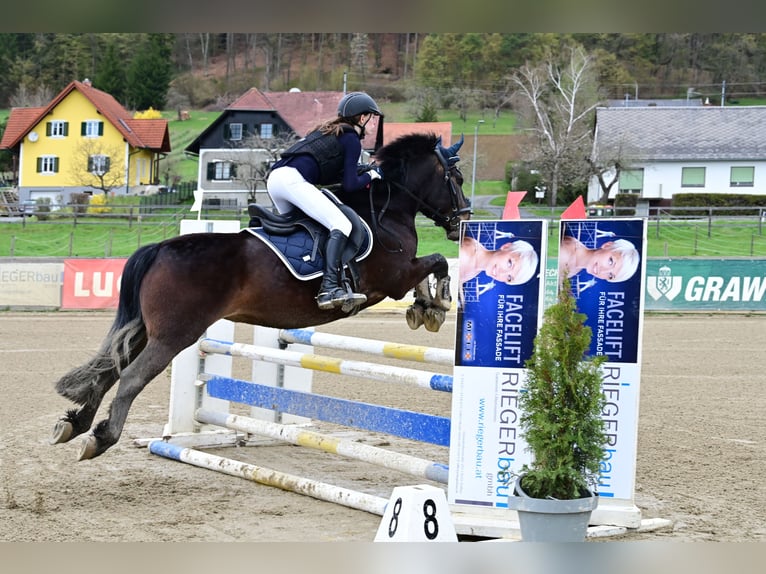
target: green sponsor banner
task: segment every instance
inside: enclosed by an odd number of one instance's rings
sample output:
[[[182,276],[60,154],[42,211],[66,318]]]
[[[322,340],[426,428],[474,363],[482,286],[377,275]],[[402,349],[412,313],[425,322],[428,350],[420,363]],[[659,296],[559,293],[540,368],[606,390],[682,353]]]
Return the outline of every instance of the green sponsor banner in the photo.
[[[709,310],[732,311],[766,311],[766,259],[648,259],[645,290],[645,309],[650,310],[683,310],[694,311]]]
[[[653,311],[766,311],[766,259],[744,258],[722,259],[679,259],[649,258],[647,262],[645,292],[645,310]],[[544,303],[546,307],[555,301],[557,284],[557,261],[553,258],[547,262]]]

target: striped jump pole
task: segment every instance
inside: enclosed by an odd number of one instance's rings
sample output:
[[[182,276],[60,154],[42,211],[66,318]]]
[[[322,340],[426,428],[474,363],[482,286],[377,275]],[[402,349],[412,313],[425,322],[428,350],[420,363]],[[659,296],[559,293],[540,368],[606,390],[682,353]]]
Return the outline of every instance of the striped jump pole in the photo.
[[[376,496],[297,476],[271,469],[241,462],[186,447],[186,448],[157,439],[148,444],[149,451],[153,454],[199,467],[250,480],[258,483],[334,503],[381,516],[384,514],[388,500]]]
[[[205,409],[199,409],[196,414],[196,419],[201,422],[247,433],[257,434],[301,446],[347,457],[444,484],[448,483],[448,467],[445,465],[353,441],[341,439],[302,429],[293,425],[286,425]]]
[[[210,376],[205,382],[205,391],[212,397],[257,407],[291,414],[373,432],[379,432],[413,440],[441,446],[450,446],[450,418],[438,416],[305,392],[219,376]]]
[[[439,364],[449,366],[454,366],[454,351],[449,349],[435,348],[416,345],[401,344],[377,340],[324,333],[303,329],[284,329],[279,331],[279,339],[287,343],[297,343],[340,350],[360,352],[397,359]]]
[[[451,375],[431,373],[414,369],[356,361],[260,346],[222,341],[207,338],[200,341],[199,347],[202,352],[245,357],[250,359],[269,362],[315,370],[370,379],[411,385],[446,392],[452,392],[453,379]]]

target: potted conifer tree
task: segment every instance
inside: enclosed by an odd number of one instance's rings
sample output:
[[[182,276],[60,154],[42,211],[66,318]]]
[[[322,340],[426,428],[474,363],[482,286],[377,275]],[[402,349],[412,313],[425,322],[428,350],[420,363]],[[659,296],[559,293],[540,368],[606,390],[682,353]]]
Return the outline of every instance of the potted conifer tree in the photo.
[[[522,539],[526,541],[584,541],[591,512],[597,505],[596,487],[599,468],[604,456],[605,437],[601,415],[604,403],[600,365],[606,357],[585,357],[593,334],[585,322],[585,315],[579,312],[567,278],[560,289],[557,302],[545,311],[544,320],[535,340],[533,355],[527,362],[527,384],[519,399],[521,411],[520,426],[534,461],[522,468],[516,479],[514,492],[509,498],[509,507],[518,512]]]

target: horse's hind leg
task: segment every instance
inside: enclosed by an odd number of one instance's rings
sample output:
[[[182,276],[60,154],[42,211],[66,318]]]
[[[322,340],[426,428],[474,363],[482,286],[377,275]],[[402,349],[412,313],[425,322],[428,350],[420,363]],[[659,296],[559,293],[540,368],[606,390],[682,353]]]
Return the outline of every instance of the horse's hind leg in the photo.
[[[155,340],[150,340],[138,356],[121,373],[120,380],[116,394],[110,406],[108,417],[97,424],[83,440],[79,455],[79,460],[94,458],[104,452],[119,440],[130,408],[134,400],[144,387],[165,369],[179,349],[168,346]]]
[[[50,440],[50,444],[55,444],[64,443],[87,431],[91,426],[103,398],[110,388],[113,386],[117,379],[117,374],[112,374],[108,380],[106,376],[99,377],[103,381],[98,387],[100,391],[96,394],[91,395],[88,402],[79,409],[69,409],[55,424]]]

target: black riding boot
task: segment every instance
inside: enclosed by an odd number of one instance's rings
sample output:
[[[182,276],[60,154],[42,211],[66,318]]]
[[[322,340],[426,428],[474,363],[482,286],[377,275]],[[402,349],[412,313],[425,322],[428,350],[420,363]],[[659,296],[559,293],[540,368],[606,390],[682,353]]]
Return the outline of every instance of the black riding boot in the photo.
[[[341,278],[342,272],[342,266],[341,257],[347,242],[347,238],[340,230],[332,230],[328,239],[325,251],[325,267],[323,281],[316,299],[319,308],[325,310],[345,306],[352,307],[363,303],[367,300],[365,295],[353,292],[350,288],[346,288]]]

